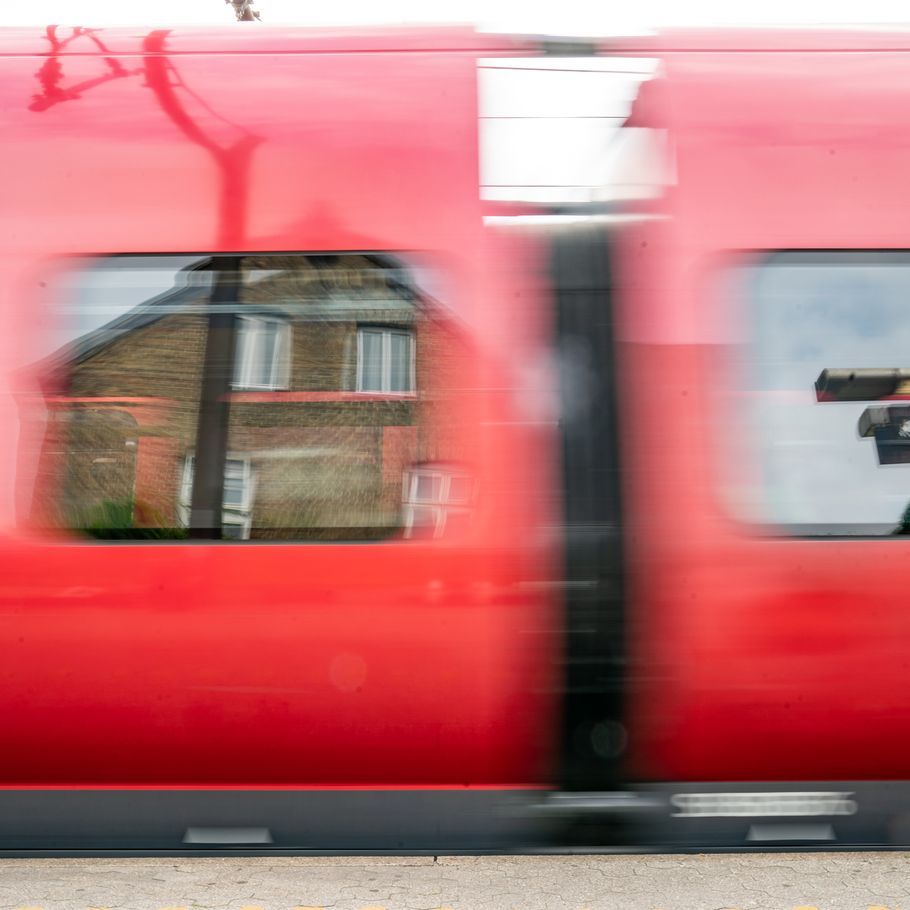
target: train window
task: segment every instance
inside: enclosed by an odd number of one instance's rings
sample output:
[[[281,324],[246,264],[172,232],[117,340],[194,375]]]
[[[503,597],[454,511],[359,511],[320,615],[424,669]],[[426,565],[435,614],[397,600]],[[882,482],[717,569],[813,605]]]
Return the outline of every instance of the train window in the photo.
[[[747,496],[741,503],[755,519],[794,535],[886,535],[910,533],[910,423],[910,387],[900,372],[910,368],[910,252],[870,252],[842,251],[838,252],[783,252],[737,272],[750,327],[741,372],[746,386],[727,431],[749,441],[757,471],[753,477],[741,481]]]
[[[34,461],[34,487],[27,520],[34,526],[66,529],[97,539],[376,540],[406,533],[415,520],[400,491],[413,466],[441,453],[460,457],[442,387],[468,363],[465,337],[454,330],[441,304],[420,289],[411,270],[400,259],[379,253],[326,255],[126,256],[82,262],[65,285],[54,353],[33,367],[46,412],[40,440],[24,462]],[[457,479],[450,495],[464,499],[463,482]],[[418,359],[422,350],[434,352],[432,361]],[[441,508],[438,494],[429,496],[432,508]]]

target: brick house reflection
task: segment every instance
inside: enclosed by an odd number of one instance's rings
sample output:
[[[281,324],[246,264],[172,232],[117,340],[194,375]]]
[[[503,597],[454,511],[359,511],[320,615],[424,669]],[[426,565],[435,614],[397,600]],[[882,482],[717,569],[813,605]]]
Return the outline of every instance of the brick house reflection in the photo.
[[[375,539],[395,532],[440,534],[466,517],[472,493],[462,438],[445,402],[470,360],[465,338],[391,257],[353,254],[333,256],[248,256],[242,260],[234,334],[234,361],[222,519],[224,537],[263,539]],[[40,458],[32,518],[39,525],[82,529],[97,537],[184,537],[194,473],[193,461],[212,278],[212,259],[202,259],[178,272],[174,287],[76,340],[46,364],[48,423]]]

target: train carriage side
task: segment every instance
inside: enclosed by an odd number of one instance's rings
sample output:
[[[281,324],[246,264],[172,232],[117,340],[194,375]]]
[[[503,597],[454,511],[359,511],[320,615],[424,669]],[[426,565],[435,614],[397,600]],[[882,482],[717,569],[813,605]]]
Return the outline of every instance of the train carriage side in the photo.
[[[910,696],[906,671],[910,623],[907,607],[907,505],[910,500],[905,380],[910,231],[908,44],[904,35],[773,35],[667,42],[647,112],[650,126],[667,131],[676,177],[660,204],[661,218],[644,222],[618,239],[618,349],[623,371],[621,420],[631,661],[629,774],[649,782],[670,802],[655,837],[672,844],[797,845],[907,842]]]

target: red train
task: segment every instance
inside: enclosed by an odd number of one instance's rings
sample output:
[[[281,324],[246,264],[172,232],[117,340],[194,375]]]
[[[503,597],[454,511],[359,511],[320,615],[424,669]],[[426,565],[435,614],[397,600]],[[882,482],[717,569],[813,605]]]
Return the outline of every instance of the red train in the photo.
[[[8,443],[0,452],[1,850],[502,850],[574,845],[698,846],[906,844],[910,802],[906,761],[910,622],[901,567],[910,497],[910,368],[902,358],[910,269],[907,248],[908,36],[902,33],[704,33],[589,44],[487,36],[460,29],[320,33],[252,27],[227,31],[11,30],[2,35],[0,418]],[[658,61],[624,128],[662,139],[663,190],[653,198],[576,208],[494,207],[477,193],[478,59],[637,56]]]

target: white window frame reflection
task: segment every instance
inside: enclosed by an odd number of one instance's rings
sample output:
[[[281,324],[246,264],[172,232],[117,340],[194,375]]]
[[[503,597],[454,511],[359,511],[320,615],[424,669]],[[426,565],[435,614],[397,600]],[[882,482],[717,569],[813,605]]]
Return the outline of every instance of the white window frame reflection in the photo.
[[[426,536],[438,538],[445,536],[448,519],[453,516],[468,516],[473,495],[474,479],[464,470],[428,465],[414,467],[404,474],[402,495],[403,507],[402,523],[405,539]],[[467,494],[456,498],[452,496],[452,480],[461,480],[467,484]],[[428,482],[434,487],[428,497],[421,489],[422,483]],[[429,533],[421,533],[425,528]]]
[[[236,345],[232,387],[237,389],[265,391],[288,389],[290,373],[291,325],[285,318],[268,316],[236,316]],[[263,338],[268,331],[275,331],[275,344],[271,362],[266,365],[262,356]],[[267,369],[269,378],[262,379]]]
[[[357,332],[357,353],[356,392],[408,396],[414,394],[416,389],[416,338],[412,329],[375,326],[361,326]],[[392,354],[392,336],[407,338],[407,388],[402,390],[391,390],[391,383],[393,359]],[[380,355],[380,376],[379,387],[368,386],[365,375],[366,367],[364,352],[364,340],[366,336],[380,337],[381,350]]]
[[[227,504],[222,499],[222,532],[226,529],[236,529],[240,532],[230,538],[246,540],[250,537],[255,486],[255,478],[250,459],[244,456],[229,454],[225,461],[225,481],[224,490],[226,494],[228,477],[232,465],[240,467],[240,485],[241,495],[239,504]],[[185,457],[182,473],[177,513],[178,520],[183,527],[188,527],[190,522],[192,489],[195,465],[195,455],[191,453]]]

